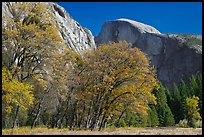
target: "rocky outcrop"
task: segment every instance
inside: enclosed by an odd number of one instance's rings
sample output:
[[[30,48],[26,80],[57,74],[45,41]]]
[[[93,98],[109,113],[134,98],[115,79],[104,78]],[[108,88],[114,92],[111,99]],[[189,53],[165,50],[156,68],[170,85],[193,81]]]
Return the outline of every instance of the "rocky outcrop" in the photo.
[[[99,35],[95,39],[96,44],[98,45],[106,43],[110,41],[118,42],[116,41],[124,40],[131,43],[133,47],[136,47],[142,50],[149,57],[151,61],[151,65],[155,66],[157,70],[157,74],[158,80],[162,82],[166,87],[170,88],[174,82],[177,83],[182,79],[186,80],[188,78],[193,74],[202,73],[202,49],[201,45],[195,46],[187,46],[185,40],[174,35],[161,34],[158,30],[148,25],[127,19],[119,19],[117,20],[105,22]]]
[[[96,48],[94,38],[90,30],[87,29],[83,27],[68,14],[64,8],[55,3],[50,2],[46,3],[51,7],[56,17],[56,20],[60,28],[60,32],[61,36],[64,40],[68,47],[81,54],[86,50],[94,49]]]
[[[53,2],[46,2],[45,4],[47,5],[49,9],[51,9],[54,15],[56,20],[53,20],[53,22],[57,22],[59,26],[59,34],[63,39],[68,48],[81,54],[86,50],[90,50],[96,48],[94,38],[90,30],[87,29],[83,27],[68,14],[64,8]],[[3,2],[2,5],[2,15],[6,13],[7,16],[12,16],[9,9],[9,4],[16,4],[13,2]],[[3,19],[2,22],[3,24]]]

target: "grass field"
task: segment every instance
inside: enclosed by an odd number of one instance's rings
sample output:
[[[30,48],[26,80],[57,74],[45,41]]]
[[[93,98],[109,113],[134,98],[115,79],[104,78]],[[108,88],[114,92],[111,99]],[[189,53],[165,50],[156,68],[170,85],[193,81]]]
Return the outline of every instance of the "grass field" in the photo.
[[[182,128],[166,127],[148,128],[136,128],[132,127],[118,128],[108,128],[104,129],[101,131],[93,130],[95,131],[85,130],[79,130],[71,131],[68,129],[56,129],[38,128],[30,129],[30,127],[21,127],[23,128],[11,129],[3,129],[2,132],[3,135],[202,135],[202,128]]]

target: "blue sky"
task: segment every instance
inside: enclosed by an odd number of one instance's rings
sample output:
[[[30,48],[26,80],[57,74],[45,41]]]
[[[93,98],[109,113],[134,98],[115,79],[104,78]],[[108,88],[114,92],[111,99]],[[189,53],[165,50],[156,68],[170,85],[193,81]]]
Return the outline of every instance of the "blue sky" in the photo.
[[[87,28],[91,31],[94,36],[97,36],[101,29],[104,22],[110,20],[114,20],[120,18],[126,18],[130,19],[150,25],[156,28],[162,33],[174,33],[197,34],[202,34],[202,2],[56,2],[60,5],[65,8],[70,15],[81,25]]]

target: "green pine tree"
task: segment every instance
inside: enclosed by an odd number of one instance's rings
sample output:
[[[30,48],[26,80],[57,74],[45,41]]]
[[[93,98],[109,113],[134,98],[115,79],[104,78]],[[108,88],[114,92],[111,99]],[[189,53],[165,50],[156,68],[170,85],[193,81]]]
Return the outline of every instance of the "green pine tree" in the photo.
[[[189,86],[189,96],[193,96],[193,95],[197,96],[199,92],[198,89],[199,91],[198,86],[196,79],[196,76],[194,75],[192,75],[191,79],[190,77]]]
[[[198,92],[197,96],[199,97],[199,112],[201,115],[202,118],[202,75],[198,75],[196,79],[198,87]]]
[[[152,111],[150,107],[148,109],[148,113],[146,125],[147,127],[151,127],[151,111]]]
[[[151,117],[151,127],[154,127],[159,125],[159,123],[158,114],[157,114],[155,106],[152,106],[150,116],[151,114],[150,119]]]
[[[174,117],[168,105],[166,103],[165,110],[165,114],[164,125],[167,126],[173,126],[175,123]]]
[[[154,127],[159,125],[159,120],[158,115],[156,109],[154,105],[151,105],[148,109],[147,126],[146,124],[146,126],[150,127]]]
[[[165,124],[165,106],[161,106],[159,105],[155,108],[158,108],[155,110],[157,110],[159,121],[159,126],[165,126],[164,122]]]
[[[180,96],[183,97],[187,98],[186,97],[188,96],[187,91],[187,87],[184,81],[182,79],[179,86],[180,94]]]
[[[156,90],[152,93],[154,93],[157,99],[157,105],[163,106],[164,105],[167,103],[167,99],[166,94],[167,90],[166,92],[167,89],[160,83],[160,87],[159,90]]]
[[[189,80],[188,89],[189,93],[189,97],[195,96],[199,97],[199,101],[198,103],[199,109],[199,113],[202,114],[202,75],[192,75],[190,79]]]
[[[181,119],[186,119],[187,115],[186,105],[187,91],[187,87],[184,81],[182,79],[179,86],[180,96],[181,98],[180,101],[179,105],[180,104],[181,115]]]
[[[175,120],[176,124],[177,123],[181,120],[182,120],[182,114],[183,116],[181,109],[181,99],[180,92],[178,87],[174,82],[173,86],[171,94],[172,92],[172,95],[170,103],[170,107],[173,113]]]
[[[167,103],[167,99],[166,95],[168,92],[168,91],[160,82],[160,88],[156,91],[154,91],[155,97],[157,98],[157,102],[156,109],[158,115],[159,123],[160,126],[170,126],[174,124],[174,118],[170,108],[169,107]]]

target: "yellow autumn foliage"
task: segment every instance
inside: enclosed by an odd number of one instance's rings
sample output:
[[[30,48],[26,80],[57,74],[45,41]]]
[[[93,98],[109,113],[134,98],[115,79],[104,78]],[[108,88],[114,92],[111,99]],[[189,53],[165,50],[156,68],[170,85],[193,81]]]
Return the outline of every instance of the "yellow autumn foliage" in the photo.
[[[30,84],[25,82],[21,82],[16,79],[12,77],[11,73],[5,68],[3,68],[2,71],[2,102],[6,104],[5,110],[8,114],[9,113],[12,111],[12,106],[13,104],[20,107],[23,110],[27,110],[29,106],[33,104],[34,97],[33,96],[33,88]]]
[[[76,72],[79,71],[80,72],[78,76],[79,78],[76,84],[77,88],[75,89],[81,89],[84,91],[80,91],[78,96],[79,100],[83,98],[83,101],[85,101],[85,104],[90,104],[95,100],[99,100],[94,103],[97,107],[101,108],[102,110],[101,114],[109,117],[122,111],[126,107],[128,107],[128,110],[132,112],[137,112],[142,114],[147,115],[147,109],[150,102],[156,103],[156,98],[151,92],[158,86],[156,78],[155,69],[149,65],[150,63],[148,58],[143,52],[136,48],[131,48],[128,43],[123,41],[123,42],[114,43],[110,43],[106,45],[100,45],[96,50],[87,52],[82,60],[78,65],[74,66]],[[79,66],[82,66],[80,70]]]
[[[198,99],[198,97],[193,95],[192,97],[187,97],[186,100],[187,110],[188,118],[191,119],[201,119],[201,117],[198,111],[199,111],[198,104],[199,97]]]

